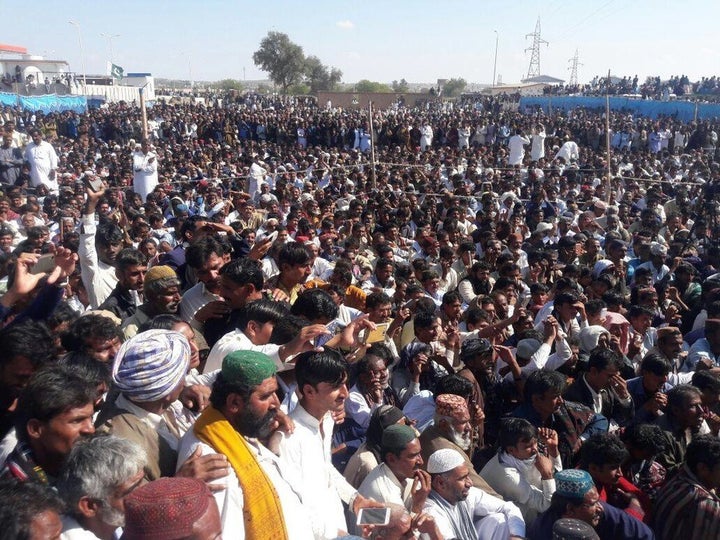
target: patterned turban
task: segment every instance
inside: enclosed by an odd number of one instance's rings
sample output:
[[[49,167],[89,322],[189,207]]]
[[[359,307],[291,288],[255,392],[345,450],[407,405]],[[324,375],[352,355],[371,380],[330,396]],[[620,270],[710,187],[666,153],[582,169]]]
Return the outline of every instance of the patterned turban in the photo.
[[[458,395],[452,394],[442,394],[436,397],[436,414],[442,416],[456,418],[469,417],[469,413],[467,404],[464,398]]]
[[[166,330],[151,330],[141,333],[124,342],[114,359],[112,372],[113,380],[118,389],[131,400],[139,402],[147,402],[159,400],[171,394],[183,380],[188,370],[191,353],[189,344],[186,338],[178,332]]]
[[[205,514],[210,504],[215,504],[213,497],[205,483],[197,479],[173,477],[159,479],[139,487],[125,498],[125,522],[122,539],[127,540],[170,540],[189,537],[193,534],[194,523]]]
[[[574,499],[583,499],[586,493],[594,487],[594,481],[588,472],[580,469],[569,469],[556,472],[554,477],[556,482],[556,493],[567,498]]]

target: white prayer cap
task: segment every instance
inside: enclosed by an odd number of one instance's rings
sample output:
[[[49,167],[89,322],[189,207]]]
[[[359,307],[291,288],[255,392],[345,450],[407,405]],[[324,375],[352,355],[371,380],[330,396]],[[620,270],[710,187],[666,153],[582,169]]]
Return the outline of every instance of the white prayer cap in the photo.
[[[433,474],[446,473],[465,463],[465,461],[461,454],[456,450],[451,448],[446,448],[435,451],[429,458],[427,468],[428,473]]]

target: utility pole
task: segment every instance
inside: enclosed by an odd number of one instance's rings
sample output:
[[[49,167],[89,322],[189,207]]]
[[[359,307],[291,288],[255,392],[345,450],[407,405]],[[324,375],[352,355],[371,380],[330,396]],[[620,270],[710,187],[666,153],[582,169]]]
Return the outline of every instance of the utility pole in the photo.
[[[492,87],[494,88],[496,85],[496,74],[497,60],[498,48],[499,38],[499,34],[497,30],[493,30],[496,35],[495,52],[494,58],[493,73]]]
[[[81,29],[80,25],[77,21],[71,20],[69,23],[77,29],[78,35],[79,48],[81,57],[81,62],[83,73],[83,83],[84,91],[86,91],[86,78],[85,59],[83,46]]]
[[[541,33],[540,18],[538,17],[534,33],[526,34],[526,37],[533,37],[533,46],[525,49],[526,53],[529,49],[531,52],[531,57],[526,80],[540,75],[540,45],[542,44],[549,45],[549,43],[541,38]]]
[[[110,56],[110,60],[111,64],[114,63],[114,55],[113,40],[116,38],[121,37],[120,34],[112,34],[100,33],[100,36],[106,39],[107,39],[109,47]]]
[[[572,63],[569,69],[571,73],[570,78],[568,84],[570,86],[574,86],[578,84],[578,71],[577,69],[579,65],[585,65],[579,62],[579,56],[578,49],[576,49],[574,57],[567,61]]]

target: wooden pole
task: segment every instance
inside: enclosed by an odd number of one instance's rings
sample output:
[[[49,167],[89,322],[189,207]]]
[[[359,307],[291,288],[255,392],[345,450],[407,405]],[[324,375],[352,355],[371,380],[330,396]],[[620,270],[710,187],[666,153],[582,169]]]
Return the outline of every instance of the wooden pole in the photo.
[[[372,101],[369,101],[368,107],[369,115],[370,142],[371,160],[371,183],[372,189],[376,189],[376,169],[375,158],[374,135],[374,127],[373,118]]]
[[[607,175],[606,202],[609,203],[610,201],[612,185],[611,178],[611,162],[610,117],[609,88],[610,90],[610,70],[608,70],[608,75],[606,93],[606,149],[607,171]]]
[[[144,95],[144,87],[139,89],[140,104],[142,115],[142,122],[143,138],[148,140],[148,129],[147,114]]]

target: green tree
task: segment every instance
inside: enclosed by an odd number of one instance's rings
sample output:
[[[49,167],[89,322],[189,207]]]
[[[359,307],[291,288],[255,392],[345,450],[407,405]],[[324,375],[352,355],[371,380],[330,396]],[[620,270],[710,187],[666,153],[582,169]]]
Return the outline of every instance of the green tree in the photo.
[[[245,88],[241,81],[234,79],[225,79],[215,83],[214,86],[222,90],[234,90],[241,91]]]
[[[315,56],[308,56],[305,61],[305,73],[306,81],[309,85],[312,92],[334,90],[338,84],[342,79],[342,72],[336,68],[331,68],[322,64],[319,58]]]
[[[272,81],[282,89],[285,94],[290,86],[301,81],[305,71],[305,58],[302,47],[290,41],[287,34],[272,31],[260,42],[260,48],[253,55],[254,64],[268,73]]]
[[[360,80],[355,86],[355,91],[365,93],[375,93],[392,92],[392,89],[388,85],[381,83],[373,81],[365,80]]]
[[[409,86],[406,80],[404,78],[399,81],[393,81],[392,86],[393,91],[399,93],[404,93],[408,91]]]
[[[311,87],[304,83],[296,83],[289,87],[287,93],[291,95],[307,95],[311,93]]]
[[[461,94],[467,85],[466,81],[462,78],[454,78],[447,81],[443,87],[443,97],[455,97]]]

